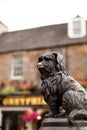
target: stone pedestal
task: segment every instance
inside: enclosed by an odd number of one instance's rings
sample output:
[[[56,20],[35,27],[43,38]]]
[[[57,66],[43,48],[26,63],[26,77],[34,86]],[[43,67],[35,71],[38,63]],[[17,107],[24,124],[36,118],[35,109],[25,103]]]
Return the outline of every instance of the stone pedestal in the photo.
[[[69,123],[67,118],[47,118],[43,120],[41,126],[39,130],[87,130],[87,121],[83,121],[82,119],[82,121],[78,121],[78,124],[75,126],[71,126]]]

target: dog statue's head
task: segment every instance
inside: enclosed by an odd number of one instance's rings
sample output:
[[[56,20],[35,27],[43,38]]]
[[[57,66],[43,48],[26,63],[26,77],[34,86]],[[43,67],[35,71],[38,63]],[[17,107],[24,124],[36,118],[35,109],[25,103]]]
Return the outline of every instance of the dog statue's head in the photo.
[[[49,52],[51,53],[47,53],[42,55],[38,58],[38,62],[37,66],[39,71],[40,71],[41,75],[42,78],[49,77],[47,76],[52,75],[57,72],[65,70],[64,69],[63,60],[63,56],[59,53],[53,52]]]

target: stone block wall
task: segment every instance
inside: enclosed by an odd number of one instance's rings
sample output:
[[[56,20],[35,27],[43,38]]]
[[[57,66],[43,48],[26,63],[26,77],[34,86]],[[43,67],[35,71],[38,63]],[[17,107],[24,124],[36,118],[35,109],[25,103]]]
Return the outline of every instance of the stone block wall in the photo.
[[[63,47],[59,48],[56,47],[52,48],[38,50],[22,51],[16,52],[12,52],[1,54],[0,55],[0,81],[5,81],[3,82],[9,83],[11,80],[10,74],[11,66],[11,57],[12,55],[21,54],[23,55],[23,80],[27,80],[31,84],[34,86],[39,86],[40,79],[40,75],[37,69],[37,62],[38,58],[41,54],[46,53],[50,51],[54,51],[59,52],[62,54],[63,54],[65,66],[66,69],[70,74],[71,75],[77,80],[80,81],[85,81],[83,80],[87,81],[87,69],[86,71],[87,65],[87,44],[82,44],[84,45],[79,45]]]

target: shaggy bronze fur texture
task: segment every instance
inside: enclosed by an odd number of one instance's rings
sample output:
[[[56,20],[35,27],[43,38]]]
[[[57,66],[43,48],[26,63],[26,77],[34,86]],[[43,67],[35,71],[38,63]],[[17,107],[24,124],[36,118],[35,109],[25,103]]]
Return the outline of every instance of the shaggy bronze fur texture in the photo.
[[[67,117],[68,115],[69,121],[73,124],[75,124],[77,119],[82,119],[87,120],[87,93],[85,89],[72,77],[66,72],[64,67],[63,60],[63,56],[61,54],[54,52],[49,53],[41,55],[38,59],[38,63],[37,65],[39,72],[40,70],[42,82],[41,87],[41,94],[43,95],[44,99],[47,103],[48,104],[51,111],[45,116],[48,117],[59,117],[60,115],[62,116],[65,114],[60,110],[61,106],[66,112]]]

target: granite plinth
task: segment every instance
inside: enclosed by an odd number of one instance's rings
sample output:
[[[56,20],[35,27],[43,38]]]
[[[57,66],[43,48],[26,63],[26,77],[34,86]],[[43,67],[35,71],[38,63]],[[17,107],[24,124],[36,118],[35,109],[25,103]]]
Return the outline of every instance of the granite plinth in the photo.
[[[39,130],[87,130],[87,121],[85,121],[81,120],[77,122],[77,125],[73,126],[75,125],[70,125],[67,118],[47,118],[43,120],[41,126]]]

